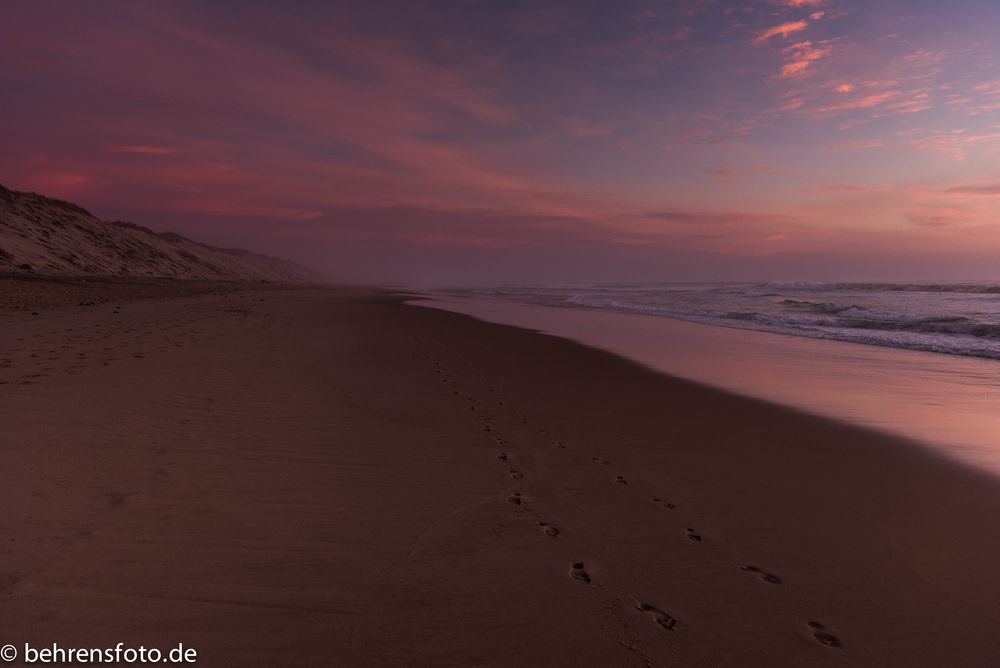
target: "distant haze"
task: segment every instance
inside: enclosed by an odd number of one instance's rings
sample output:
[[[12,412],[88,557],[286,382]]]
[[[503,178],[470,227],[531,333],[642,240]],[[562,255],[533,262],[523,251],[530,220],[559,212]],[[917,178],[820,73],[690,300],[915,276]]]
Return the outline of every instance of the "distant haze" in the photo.
[[[1000,48],[996,39],[1000,5],[994,2],[797,0],[652,2],[497,2],[4,2],[0,8],[0,83],[3,87],[0,184],[75,201],[105,219],[123,219],[222,246],[238,246],[302,261],[336,279],[415,284],[686,280],[967,280],[1000,278]]]

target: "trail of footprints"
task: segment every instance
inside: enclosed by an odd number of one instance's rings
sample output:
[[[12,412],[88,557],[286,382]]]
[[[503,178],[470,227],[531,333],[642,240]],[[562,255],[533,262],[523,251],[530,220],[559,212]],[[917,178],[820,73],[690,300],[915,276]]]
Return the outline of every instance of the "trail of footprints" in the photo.
[[[434,356],[425,352],[426,358],[432,360],[435,373],[442,376],[441,382],[452,387],[452,395],[468,403],[467,411],[478,415],[483,422],[482,431],[492,433],[496,443],[501,446],[511,445],[511,441],[503,437],[491,423],[498,418],[491,413],[470,394],[463,392],[454,376],[448,374]],[[675,631],[679,620],[651,603],[632,599],[636,611],[644,613],[663,630]],[[829,631],[824,624],[816,621],[807,621],[805,627],[816,642],[827,647],[836,648],[842,647],[841,639]],[[569,563],[568,575],[572,579],[588,585],[595,583],[584,561],[574,560]],[[780,585],[784,582],[779,576],[753,565],[742,565],[739,569],[770,585]],[[511,453],[502,450],[494,456],[499,463],[508,465],[508,475],[517,482],[524,479],[524,473],[511,464]],[[475,381],[482,385],[487,394],[496,394],[495,406],[506,406],[503,395],[498,393],[478,374],[473,374]],[[550,538],[557,538],[561,533],[558,528],[540,519],[536,519],[536,527]],[[511,492],[506,500],[519,510],[515,512],[524,512],[526,500],[522,492]],[[682,533],[692,543],[704,543],[704,537],[692,527],[686,527]],[[651,502],[667,510],[676,510],[676,505],[659,497],[650,497]],[[622,475],[615,475],[611,480],[617,486],[628,487],[631,483]],[[509,407],[509,411],[519,418],[522,425],[529,424],[528,420],[517,407]],[[590,459],[601,466],[611,466],[610,460],[595,456]],[[569,450],[568,444],[560,440],[555,442],[555,447],[561,450]],[[551,437],[551,432],[540,427],[537,432],[540,436]],[[472,366],[466,363],[467,371]]]

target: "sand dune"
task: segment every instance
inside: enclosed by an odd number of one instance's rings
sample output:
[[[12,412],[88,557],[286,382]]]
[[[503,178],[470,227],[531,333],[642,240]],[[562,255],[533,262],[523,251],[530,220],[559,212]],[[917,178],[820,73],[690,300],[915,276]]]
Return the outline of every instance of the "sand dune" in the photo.
[[[181,279],[304,281],[314,279],[312,272],[296,263],[236,249],[223,249],[196,242],[174,233],[159,233],[131,223],[102,221],[83,208],[74,204],[32,193],[12,191],[0,186],[0,272],[18,272],[49,276],[72,276],[165,277]]]

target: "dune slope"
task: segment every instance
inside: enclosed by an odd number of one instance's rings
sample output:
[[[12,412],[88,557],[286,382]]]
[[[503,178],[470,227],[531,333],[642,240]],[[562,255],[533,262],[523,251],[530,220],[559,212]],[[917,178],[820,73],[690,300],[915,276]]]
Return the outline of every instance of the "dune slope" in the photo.
[[[308,281],[314,278],[309,270],[293,262],[235,249],[224,249],[203,244],[169,232],[159,233],[131,223],[102,221],[81,206],[33,193],[13,191],[0,186],[0,272],[27,272],[49,276],[80,276],[165,277],[178,279]]]

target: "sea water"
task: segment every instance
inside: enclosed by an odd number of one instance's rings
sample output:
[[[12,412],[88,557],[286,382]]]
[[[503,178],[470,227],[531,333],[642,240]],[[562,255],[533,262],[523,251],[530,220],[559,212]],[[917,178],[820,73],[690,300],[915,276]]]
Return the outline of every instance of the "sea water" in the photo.
[[[964,283],[780,283],[706,284],[612,284],[518,287],[447,291],[451,294],[506,299],[546,305],[652,315],[723,326],[792,335],[935,352],[1000,359],[1000,283],[968,282]]]

